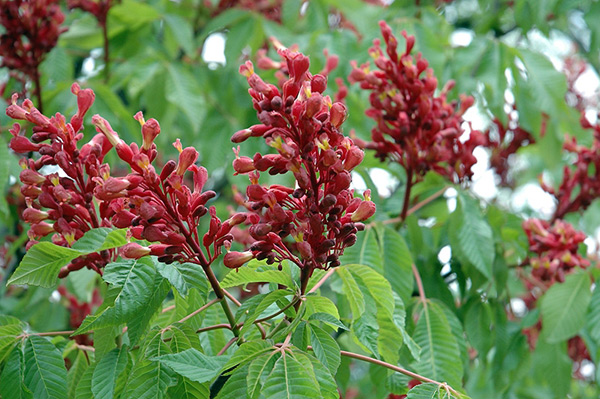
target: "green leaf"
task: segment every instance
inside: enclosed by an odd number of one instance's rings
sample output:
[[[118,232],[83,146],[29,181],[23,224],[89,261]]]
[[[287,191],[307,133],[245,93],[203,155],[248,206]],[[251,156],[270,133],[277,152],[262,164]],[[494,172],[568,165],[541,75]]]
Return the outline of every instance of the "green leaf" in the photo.
[[[306,311],[307,317],[315,313],[325,313],[330,315],[336,319],[339,319],[339,313],[337,308],[335,304],[328,298],[323,296],[315,295],[308,295],[304,301],[306,305]]]
[[[447,393],[436,384],[430,383],[424,383],[416,386],[411,389],[408,393],[406,399],[439,399],[448,398]]]
[[[109,19],[113,19],[120,22],[131,29],[136,29],[149,23],[159,18],[161,16],[155,8],[145,3],[132,0],[123,0],[122,2],[111,7],[109,13]]]
[[[67,390],[67,371],[61,354],[58,350],[48,339],[33,335],[28,338],[25,345],[25,371],[24,380],[25,384],[33,393],[34,398],[39,399],[62,399],[66,398]]]
[[[279,358],[281,354],[277,351],[271,351],[271,352],[256,358],[251,362],[249,366],[246,380],[248,389],[248,394],[250,398],[257,398],[262,390],[262,386],[269,374],[273,369],[275,363]]]
[[[284,297],[292,295],[288,290],[277,290],[271,292],[263,298],[256,308],[247,316],[243,326],[240,332],[240,336],[242,336],[250,330],[253,326],[254,321],[270,306],[277,301],[283,299]]]
[[[542,317],[542,326],[541,338],[550,343],[556,343],[574,336],[585,325],[587,309],[591,298],[590,286],[591,282],[587,273],[577,273],[566,276],[564,283],[558,283],[553,285],[542,297],[540,301],[540,306]]]
[[[155,277],[154,285],[151,289],[151,294],[140,310],[135,313],[127,323],[128,325],[128,330],[127,332],[130,340],[130,344],[134,345],[145,332],[148,325],[153,316],[161,309],[161,306],[170,289],[168,282],[157,273]]]
[[[35,285],[49,288],[55,286],[58,279],[58,274],[61,268],[66,265],[71,261],[81,255],[81,252],[70,248],[58,246],[49,242],[41,242],[31,247],[27,252],[21,262],[8,281],[6,285],[17,284],[26,284]]]
[[[158,271],[162,276],[168,280],[171,285],[178,291],[181,296],[185,297],[191,288],[195,288],[202,292],[208,292],[208,284],[204,272],[200,266],[190,263],[182,263],[175,262],[169,265],[156,261],[155,263]]]
[[[26,385],[24,381],[25,375],[25,362],[21,345],[14,348],[8,357],[8,359],[0,375],[0,394],[3,398],[18,399],[33,399],[32,393]]]
[[[180,376],[179,382],[174,386],[170,388],[168,392],[170,398],[175,399],[209,399],[210,395],[210,388],[209,383],[199,383],[186,378]]]
[[[267,352],[275,349],[272,345],[267,342],[263,340],[246,341],[240,346],[223,367],[222,370],[224,372],[230,369],[239,365],[242,366],[251,361],[255,358]]]
[[[364,297],[356,281],[350,272],[345,268],[342,267],[335,270],[342,281],[342,292],[349,303],[353,318],[357,318],[365,312],[365,302]]]
[[[92,379],[96,364],[91,364],[85,371],[78,382],[75,389],[75,399],[89,399],[94,397],[91,390]]]
[[[473,265],[488,279],[492,280],[492,269],[494,260],[495,252],[493,236],[493,231],[481,213],[478,204],[472,199],[461,195],[458,196],[457,207],[450,217],[449,231],[452,248],[457,255]]]
[[[118,376],[124,371],[127,364],[128,348],[127,346],[121,346],[123,347],[114,349],[105,355],[97,364],[93,374],[91,389],[95,399],[112,399],[114,396],[114,392]]]
[[[179,16],[170,14],[163,17],[168,27],[174,35],[178,43],[188,56],[193,58],[195,55],[196,49],[193,30],[191,25],[183,18]]]
[[[403,302],[407,303],[412,295],[414,281],[412,271],[413,260],[409,249],[403,237],[392,228],[387,227],[379,230],[379,239],[382,250],[383,258],[383,275],[390,283],[393,290],[402,298]]]
[[[204,118],[206,106],[202,96],[198,94],[203,92],[202,91],[193,75],[179,63],[169,63],[167,67],[168,72],[166,85],[167,100],[173,105],[178,108],[186,115],[195,131],[198,131]]]
[[[297,359],[285,353],[277,360],[271,373],[263,385],[261,392],[266,399],[294,399],[317,398],[321,395],[309,372]]]
[[[335,375],[339,366],[341,361],[340,348],[336,341],[324,330],[316,326],[310,326],[311,335],[310,342],[316,357],[324,366],[328,368],[331,373]]]
[[[571,360],[567,354],[567,346],[566,342],[561,342],[554,344],[547,343],[539,339],[532,360],[532,364],[536,381],[543,381],[551,388],[555,398],[567,398],[570,390],[571,373],[573,365]]]
[[[92,253],[120,247],[128,243],[126,235],[126,229],[96,228],[85,233],[78,241],[73,244],[72,249],[75,249],[83,253]]]
[[[135,365],[128,380],[124,390],[123,399],[160,399],[165,397],[168,387],[176,384],[176,379],[172,376],[172,372],[168,370],[158,362],[151,362],[146,360],[142,360]]]
[[[588,313],[586,317],[587,320],[586,325],[591,337],[596,344],[600,344],[600,285],[599,287],[600,280],[596,280],[595,288],[591,297],[590,303],[588,307]]]
[[[75,360],[71,367],[69,369],[67,375],[67,387],[68,385],[67,397],[70,399],[75,399],[77,387],[80,385],[82,378],[89,367],[89,364],[86,352],[85,353],[83,350],[79,351]]]
[[[195,349],[189,349],[180,353],[163,355],[151,360],[156,360],[172,369],[177,373],[193,381],[202,383],[210,381],[218,375],[222,367],[228,360],[226,356],[207,356]]]
[[[58,274],[61,268],[77,257],[107,249],[119,247],[127,243],[125,236],[125,230],[115,230],[107,228],[99,228],[88,231],[73,245],[73,249],[56,245],[50,242],[40,242],[28,250],[25,256],[9,280],[7,284],[27,284],[40,286],[49,288],[55,286],[58,279]]]
[[[23,332],[23,328],[21,324],[11,324],[0,326],[0,363],[2,363],[6,357],[10,354],[13,348],[18,342],[20,338],[18,338]]]
[[[349,329],[338,319],[332,316],[331,314],[318,312],[312,314],[308,317],[308,321],[320,321],[324,323],[329,324],[330,326],[348,331]]]
[[[248,372],[248,366],[246,365],[235,369],[235,372],[231,375],[227,381],[223,386],[219,392],[216,399],[247,398],[247,385],[246,380]]]
[[[453,335],[450,325],[442,310],[438,304],[429,302],[421,306],[423,307],[421,312],[413,334],[413,338],[417,345],[421,347],[420,359],[414,363],[415,370],[420,374],[438,381],[445,381],[454,386],[460,386],[463,374],[463,368],[458,345],[456,339]]]
[[[221,284],[222,288],[228,288],[243,285],[250,283],[273,283],[282,285],[293,289],[296,285],[290,275],[278,270],[274,267],[269,266],[261,262],[255,261],[251,261],[245,266],[235,270],[230,271],[223,280]]]
[[[140,316],[140,312],[146,311],[148,305],[156,294],[152,289],[156,286],[155,279],[157,273],[151,258],[145,258],[115,262],[106,266],[103,279],[109,283],[117,289],[117,294],[113,305],[106,308],[96,315],[87,317],[75,333],[75,335],[84,333],[96,328],[118,325],[135,319]]]
[[[323,399],[338,399],[339,397],[338,387],[334,378],[327,368],[314,357],[307,353],[305,353],[294,350],[294,354],[299,361],[304,365],[305,369],[311,369],[306,360],[308,360],[312,366]]]
[[[383,272],[383,266],[382,251],[379,245],[374,229],[366,229],[365,231],[357,235],[357,242],[351,247],[346,249],[340,259],[341,265],[356,264],[360,264],[369,266],[379,272]]]

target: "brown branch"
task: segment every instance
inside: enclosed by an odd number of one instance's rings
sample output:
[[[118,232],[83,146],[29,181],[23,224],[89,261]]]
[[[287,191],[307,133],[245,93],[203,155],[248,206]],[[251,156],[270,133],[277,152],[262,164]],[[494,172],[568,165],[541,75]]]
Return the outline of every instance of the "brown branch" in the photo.
[[[312,293],[314,292],[321,287],[321,286],[330,276],[334,274],[336,269],[334,268],[330,268],[327,272],[308,292],[308,293]]]
[[[183,323],[189,319],[200,313],[208,308],[214,304],[222,300],[223,299],[215,298],[209,302],[193,312],[178,321],[178,323]]]
[[[199,333],[213,330],[220,329],[227,329],[231,330],[232,329],[231,325],[230,325],[226,323],[221,323],[223,324],[219,324],[206,327],[203,327],[196,330],[196,333]]]
[[[217,353],[217,356],[223,355],[231,346],[234,343],[238,340],[238,337],[233,337],[233,338],[229,340],[227,344]]]
[[[412,266],[413,275],[414,275],[417,285],[421,302],[422,302],[424,307],[427,303],[427,300],[424,289],[421,277],[417,268],[414,263],[410,266]]]

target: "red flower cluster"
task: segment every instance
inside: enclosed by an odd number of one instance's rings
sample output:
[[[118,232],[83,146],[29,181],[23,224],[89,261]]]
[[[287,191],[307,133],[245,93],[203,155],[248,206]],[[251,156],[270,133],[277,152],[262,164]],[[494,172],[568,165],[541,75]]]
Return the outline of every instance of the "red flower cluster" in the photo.
[[[206,267],[220,252],[220,247],[233,239],[229,232],[232,227],[244,221],[245,215],[237,214],[223,223],[217,218],[215,209],[205,207],[207,201],[215,196],[215,192],[202,190],[207,178],[207,170],[194,164],[199,154],[193,147],[181,149],[181,144],[176,143],[180,153],[179,162],[169,160],[158,175],[151,163],[158,154],[153,140],[160,132],[160,125],[153,119],[145,121],[140,112],[135,116],[142,126],[143,145],[124,143],[106,120],[97,115],[91,118],[99,133],[79,149],[76,143],[83,138],[83,118],[95,99],[92,89],[81,90],[75,83],[71,88],[78,101],[78,110],[68,123],[61,113],[49,118],[40,113],[27,98],[20,107],[16,102],[16,95],[7,110],[7,116],[34,124],[32,139],[22,136],[20,126],[16,123],[11,130],[13,137],[8,145],[17,153],[35,152],[41,156],[37,159],[23,159],[20,179],[23,184],[21,189],[28,206],[23,212],[23,219],[31,224],[29,245],[33,245],[36,239],[53,233],[53,243],[64,246],[70,246],[92,228],[105,227],[129,228],[133,237],[159,243],[145,247],[132,242],[121,249],[123,257],[136,258],[149,254],[158,255],[161,261],[168,262],[179,260],[200,263]],[[117,256],[116,251],[104,251],[75,259],[59,273],[61,278],[70,272],[85,267],[98,271]],[[106,153],[114,146],[120,158],[130,165],[132,173],[125,177],[111,177],[109,165],[102,162]],[[209,212],[211,218],[209,230],[203,238],[201,244],[197,229],[199,219]],[[192,171],[194,183],[193,192],[184,183],[183,177],[187,170]],[[58,172],[45,175],[43,168],[50,165],[56,165],[65,176],[60,176]],[[200,250],[201,245],[207,250],[208,258]]]
[[[580,120],[583,128],[588,129],[593,129],[593,142],[591,148],[586,146],[578,145],[576,139],[567,137],[563,147],[567,151],[572,153],[577,156],[573,169],[567,165],[564,167],[562,182],[557,191],[541,181],[542,188],[557,199],[557,207],[554,215],[554,219],[558,219],[562,218],[569,213],[584,210],[596,199],[600,196],[600,180],[595,172],[600,170],[600,124],[592,126],[583,114]]]
[[[141,123],[143,142],[141,147],[134,143],[128,145],[122,140],[106,120],[96,114],[92,119],[97,131],[101,132],[115,148],[119,157],[131,167],[132,172],[124,179],[118,179],[122,184],[117,192],[109,190],[108,195],[118,199],[111,204],[114,215],[111,220],[116,227],[131,227],[130,231],[134,238],[159,243],[144,247],[136,243],[131,243],[122,248],[121,252],[124,257],[137,258],[150,254],[159,256],[159,261],[170,263],[176,261],[197,263],[207,267],[219,256],[223,245],[229,246],[233,237],[230,233],[231,228],[243,222],[247,216],[243,214],[236,214],[224,222],[218,218],[214,207],[206,208],[206,203],[217,194],[212,191],[202,191],[209,176],[206,169],[195,165],[199,153],[192,147],[182,148],[178,139],[174,144],[180,154],[177,162],[169,160],[158,174],[152,164],[158,152],[153,141],[160,132],[160,127],[155,118],[145,121],[140,111],[135,117]],[[201,218],[207,213],[210,217],[209,229],[200,240],[198,226]],[[184,176],[189,170],[193,176],[193,186],[191,190],[185,183]],[[206,255],[201,251],[202,246],[206,251]]]
[[[67,0],[67,4],[69,9],[78,8],[84,11],[92,14],[98,21],[98,23],[103,27],[106,23],[108,13],[113,4],[113,0]]]
[[[7,115],[14,119],[28,121],[34,125],[31,140],[23,135],[19,124],[15,123],[10,131],[13,136],[9,145],[14,152],[24,154],[32,152],[40,155],[37,159],[23,158],[20,162],[23,169],[19,177],[23,184],[21,190],[28,207],[22,213],[23,220],[30,224],[28,247],[36,243],[35,239],[52,234],[53,243],[64,246],[70,246],[87,231],[95,227],[110,226],[104,200],[97,209],[94,202],[94,193],[105,186],[111,186],[115,180],[109,177],[109,166],[102,163],[106,153],[110,148],[110,143],[101,135],[97,135],[79,149],[77,144],[83,137],[83,118],[95,99],[92,89],[81,90],[78,84],[73,84],[71,91],[77,96],[78,110],[68,123],[64,115],[58,114],[51,118],[45,117],[27,98],[20,107],[16,102],[16,95],[13,95],[12,103],[6,110]],[[77,270],[85,266],[98,271],[112,259],[110,251],[106,251],[101,254],[92,254],[86,257],[76,259],[61,272],[61,276],[65,276],[70,271]],[[43,174],[48,166],[55,166],[55,173]]]
[[[35,81],[38,85],[39,75],[38,68],[47,53],[51,51],[56,45],[60,34],[67,29],[59,27],[65,19],[57,0],[0,0],[0,24],[5,30],[0,36],[0,52],[1,60],[0,67],[6,67],[23,75],[25,78],[17,76],[21,81]]]
[[[530,258],[530,263],[533,267],[532,275],[542,282],[548,282],[553,283],[556,281],[563,282],[566,274],[573,270],[576,267],[584,268],[590,265],[589,261],[578,254],[578,250],[579,246],[586,238],[585,234],[576,230],[569,224],[561,220],[557,220],[551,225],[547,222],[537,219],[530,219],[522,223],[528,238],[531,252],[538,255],[534,258]]]
[[[250,258],[265,259],[270,263],[287,259],[299,265],[308,277],[315,269],[339,266],[338,258],[345,248],[355,243],[357,231],[365,228],[361,222],[375,214],[375,204],[369,200],[369,192],[365,192],[365,199],[355,198],[350,187],[352,170],[362,161],[364,154],[352,141],[341,133],[340,128],[347,115],[346,105],[338,102],[332,103],[330,97],[322,95],[327,85],[327,76],[310,74],[308,57],[286,48],[279,48],[278,52],[289,76],[279,87],[265,82],[255,73],[251,61],[241,66],[240,71],[247,79],[250,86],[249,92],[261,124],[234,133],[232,142],[239,143],[250,137],[263,137],[269,145],[277,150],[277,154],[262,155],[258,152],[253,158],[237,156],[233,164],[236,173],[249,174],[251,183],[246,190],[247,199],[242,201],[249,212],[250,234],[255,241],[247,252],[226,254],[225,263],[227,267],[238,267]],[[291,172],[296,180],[296,188],[275,185],[266,187],[259,184],[259,172],[267,172],[273,175]]]
[[[534,137],[526,130],[521,127],[511,118],[509,113],[508,118],[508,122],[506,126],[497,118],[494,119],[494,136],[489,130],[485,136],[483,145],[491,150],[490,159],[490,166],[500,178],[500,185],[505,186],[511,186],[513,182],[509,180],[508,171],[509,173],[509,159],[514,154],[522,147],[535,143]]]
[[[464,141],[460,139],[464,132],[462,115],[475,102],[472,97],[461,96],[462,100],[458,112],[456,102],[447,103],[446,94],[453,86],[453,82],[449,82],[437,97],[435,93],[438,83],[426,60],[422,58],[420,53],[414,58],[411,53],[416,40],[402,31],[406,41],[406,51],[402,54],[397,53],[398,42],[387,23],[380,21],[381,31],[387,47],[385,56],[377,38],[369,52],[373,58],[375,66],[379,69],[371,71],[369,62],[359,66],[353,61],[353,69],[348,79],[353,83],[360,83],[360,88],[370,91],[370,107],[365,113],[377,123],[372,130],[372,142],[356,141],[362,147],[376,150],[376,156],[382,160],[387,159],[400,163],[406,170],[411,185],[413,178],[419,180],[429,169],[454,181],[460,181],[472,177],[471,167],[477,162],[472,152],[475,147],[486,143],[480,131],[471,131],[469,140]]]

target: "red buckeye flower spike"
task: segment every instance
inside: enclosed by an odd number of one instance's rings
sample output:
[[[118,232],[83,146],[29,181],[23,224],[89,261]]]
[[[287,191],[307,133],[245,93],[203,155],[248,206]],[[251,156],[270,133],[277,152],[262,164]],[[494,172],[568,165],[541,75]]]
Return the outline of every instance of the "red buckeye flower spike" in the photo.
[[[341,127],[347,116],[346,106],[339,102],[332,102],[329,96],[323,95],[327,82],[326,75],[309,73],[309,59],[305,55],[279,45],[278,52],[282,60],[280,63],[270,62],[287,75],[287,79],[280,81],[278,86],[264,82],[254,71],[253,64],[249,61],[240,67],[240,73],[246,77],[250,86],[249,92],[261,123],[235,133],[232,137],[233,142],[240,143],[251,137],[262,137],[278,153],[263,155],[257,152],[252,158],[239,155],[239,149],[234,149],[236,156],[233,166],[237,174],[248,174],[251,182],[246,191],[246,199],[239,194],[235,197],[248,211],[249,233],[254,241],[246,252],[231,252],[225,256],[225,265],[235,269],[253,257],[271,263],[289,260],[301,267],[305,281],[315,268],[325,269],[340,265],[339,258],[344,249],[356,243],[356,233],[364,228],[363,222],[375,213],[375,205],[369,199],[370,191],[365,191],[364,199],[355,198],[350,188],[351,172],[364,158],[363,151],[341,133]],[[264,186],[258,183],[262,171],[272,175],[291,173],[297,182],[294,188],[278,185]]]
[[[462,96],[459,108],[455,101],[448,103],[446,99],[447,93],[455,84],[450,81],[436,97],[438,82],[427,62],[420,53],[415,56],[411,55],[416,39],[402,32],[406,42],[405,51],[401,54],[397,53],[398,42],[391,29],[385,22],[381,20],[380,25],[386,48],[385,54],[378,39],[374,40],[374,45],[369,52],[377,69],[371,70],[368,62],[359,67],[353,62],[353,69],[349,77],[350,83],[359,83],[361,88],[370,92],[369,98],[371,106],[365,113],[377,123],[372,130],[372,142],[355,140],[361,147],[376,150],[376,156],[382,160],[389,159],[400,164],[406,169],[410,185],[419,180],[427,172],[432,170],[456,183],[472,177],[471,167],[477,162],[473,152],[474,147],[485,144],[482,132],[472,130],[467,140],[460,139],[465,131],[463,127],[463,113],[475,102],[472,97]]]

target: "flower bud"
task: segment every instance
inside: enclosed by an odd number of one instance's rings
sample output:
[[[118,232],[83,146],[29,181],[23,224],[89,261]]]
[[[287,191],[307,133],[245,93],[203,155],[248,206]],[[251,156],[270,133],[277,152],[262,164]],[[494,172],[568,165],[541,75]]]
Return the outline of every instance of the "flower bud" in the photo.
[[[333,126],[337,128],[346,120],[347,116],[347,108],[342,102],[337,102],[332,105],[330,112],[330,121]]]
[[[195,163],[199,155],[196,149],[192,147],[188,147],[183,150],[179,156],[179,159],[176,171],[174,172],[181,177],[187,170],[191,165]]]
[[[162,225],[155,224],[157,225],[152,225],[144,227],[142,234],[143,238],[151,242],[158,242],[156,241],[162,242],[168,239],[166,232],[165,234],[166,226]]]
[[[145,256],[149,255],[151,253],[151,249],[147,247],[144,247],[137,243],[132,242],[127,244],[120,249],[120,254],[123,258],[130,259],[138,259]]]
[[[147,151],[150,149],[155,139],[161,131],[160,126],[157,120],[152,118],[145,122],[142,126],[142,133],[143,139],[142,150]]]
[[[125,228],[130,227],[135,216],[134,214],[128,211],[123,210],[117,213],[113,217],[111,221],[114,226],[118,228]]]
[[[26,169],[22,170],[19,176],[21,181],[25,184],[34,185],[38,185],[44,183],[46,179],[45,176],[33,170],[29,169]]]
[[[51,225],[45,222],[40,222],[38,223],[32,224],[30,228],[29,234],[34,236],[35,237],[43,237],[55,231],[53,225]]]
[[[344,165],[344,169],[348,171],[352,170],[361,163],[364,158],[364,153],[358,146],[352,145],[346,154]]]
[[[28,223],[33,223],[40,222],[47,219],[49,215],[47,214],[49,213],[33,208],[27,208],[23,211],[22,216],[24,221]]]
[[[325,90],[327,86],[327,77],[323,76],[324,75],[316,74],[318,75],[314,75],[311,81],[311,92],[315,93],[323,93]]]
[[[255,170],[254,162],[251,158],[244,156],[240,157],[237,157],[233,162],[233,168],[235,172],[235,174],[242,174],[250,172],[254,170]]]
[[[92,118],[92,122],[96,128],[99,133],[103,133],[110,143],[115,147],[122,142],[118,135],[112,128],[108,121],[103,118],[99,115],[95,114]]]
[[[308,260],[313,258],[313,253],[312,248],[308,242],[304,241],[299,241],[301,242],[296,243],[297,248],[300,254],[303,259]]]
[[[25,153],[38,151],[41,146],[42,145],[33,143],[27,138],[23,136],[14,136],[10,141],[9,146],[14,152],[22,154]]]
[[[360,222],[365,220],[371,217],[375,213],[376,209],[375,204],[371,201],[363,201],[358,207],[355,212],[351,216],[351,222]]]
[[[240,267],[247,262],[253,258],[253,255],[251,251],[240,252],[232,251],[225,254],[223,262],[225,266],[229,268],[236,269]]]
[[[252,134],[252,131],[249,129],[245,129],[238,131],[232,135],[231,140],[232,142],[236,143],[240,143],[244,141],[249,138]]]

